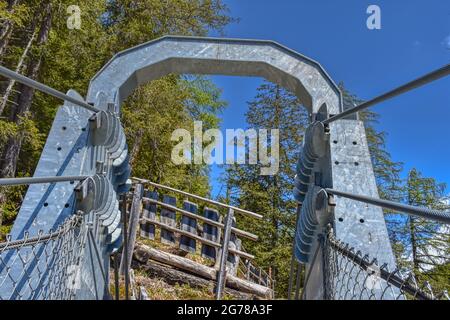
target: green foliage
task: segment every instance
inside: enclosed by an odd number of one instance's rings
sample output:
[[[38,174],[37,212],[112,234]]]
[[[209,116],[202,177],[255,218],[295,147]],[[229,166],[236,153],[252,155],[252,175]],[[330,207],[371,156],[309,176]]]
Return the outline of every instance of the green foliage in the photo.
[[[222,31],[225,26],[234,20],[228,14],[228,8],[222,1],[218,0],[148,0],[144,1],[138,0],[112,0],[107,2],[107,10],[108,14],[103,15],[103,22],[108,28],[109,32],[114,39],[116,45],[115,50],[120,50],[125,49],[133,45],[139,44],[167,34],[178,35],[193,35],[202,36],[207,35],[209,30],[213,30]]]
[[[450,286],[448,279],[450,278],[450,270],[449,266],[450,258],[450,231],[449,227],[439,223],[417,217],[404,215],[398,212],[396,222],[392,231],[395,235],[395,241],[400,248],[397,259],[402,267],[408,270],[412,270],[422,282],[427,281],[434,283],[438,289],[444,287],[448,290]],[[433,178],[425,177],[416,169],[414,168],[409,171],[404,188],[404,202],[410,205],[431,208],[438,210],[448,210],[450,206],[444,202],[446,184],[439,183]],[[446,281],[440,281],[447,275]]]
[[[387,133],[382,131],[377,130],[376,125],[378,122],[379,115],[372,111],[366,110],[358,113],[360,119],[364,122],[367,140],[373,168],[380,197],[384,199],[400,201],[401,197],[401,182],[400,174],[403,169],[403,163],[393,161],[390,154],[386,148],[386,141]],[[343,83],[340,83],[339,86],[343,96],[343,101],[344,109],[350,108],[365,102],[351,93],[345,88]]]
[[[171,141],[172,132],[176,129],[184,128],[193,134],[193,120],[205,120],[205,127],[218,125],[219,121],[217,114],[226,104],[219,100],[220,95],[215,87],[210,82],[203,78],[196,78],[190,81],[179,79],[175,76],[168,76],[141,87],[126,101],[122,114],[123,122],[131,152],[130,157],[134,175],[170,185],[174,187],[205,195],[209,192],[209,185],[207,175],[208,171],[205,165],[174,165],[171,160],[171,151],[176,142]]]
[[[1,25],[7,21],[11,21],[19,27],[23,27],[26,20],[29,19],[31,11],[26,4],[17,4],[13,6],[11,10],[8,9],[8,5],[7,1],[2,0],[0,3],[0,23]]]
[[[273,176],[260,176],[260,170],[261,164],[253,165],[234,165],[227,168],[225,179],[228,190],[228,198],[236,205],[263,215],[263,221],[256,223],[254,219],[239,216],[237,225],[256,234],[260,237],[257,242],[244,241],[244,248],[250,252],[255,253],[257,265],[267,269],[271,268],[275,276],[277,297],[286,297],[287,291],[291,254],[296,217],[296,203],[292,196],[292,178],[295,174],[295,169],[297,158],[297,153],[301,144],[303,132],[308,122],[308,113],[295,96],[275,84],[266,82],[258,88],[256,98],[249,103],[249,109],[245,116],[249,127],[257,129],[280,129],[280,168],[279,173]]]
[[[186,0],[111,0],[80,0],[75,3],[69,0],[24,0],[10,10],[4,1],[0,1],[0,24],[14,22],[14,29],[2,59],[2,64],[11,69],[15,70],[33,33],[39,33],[44,16],[43,8],[47,3],[51,4],[51,27],[48,39],[38,46],[35,39],[24,60],[21,72],[26,74],[28,65],[40,58],[42,62],[35,79],[63,92],[73,89],[85,96],[91,78],[117,52],[167,34],[194,35],[205,35],[212,30],[221,31],[225,25],[234,20],[228,14],[228,10],[221,0],[196,1]],[[136,149],[133,155],[133,173],[204,195],[209,193],[208,169],[203,166],[175,167],[170,160],[171,148],[170,133],[176,128],[190,128],[194,119],[204,120],[206,127],[216,127],[219,122],[217,114],[226,104],[220,100],[220,92],[208,79],[200,77],[182,77],[172,75],[139,88],[126,103],[123,112],[124,124],[130,147]],[[49,130],[61,101],[39,92],[34,93],[30,110],[24,114],[18,114],[17,103],[22,86],[16,84],[4,111],[0,116],[0,150],[12,137],[19,137],[21,144],[15,175],[19,176],[33,173]],[[2,214],[6,217],[3,222],[9,224],[15,219],[8,219],[20,207],[21,199],[5,192],[0,192],[0,223]],[[77,4],[81,11],[81,29],[67,29],[67,6]],[[0,95],[4,94],[8,82],[0,82]]]
[[[6,143],[6,141],[17,134],[18,129],[16,124],[8,121],[2,120],[0,118],[0,145],[2,145]]]
[[[0,209],[3,213],[0,219],[0,237],[0,241],[4,240],[5,236],[9,233],[13,223],[15,219],[19,208],[22,201],[23,194],[26,189],[26,186],[14,186],[12,187],[0,187],[0,194],[5,197],[5,200],[0,203]]]

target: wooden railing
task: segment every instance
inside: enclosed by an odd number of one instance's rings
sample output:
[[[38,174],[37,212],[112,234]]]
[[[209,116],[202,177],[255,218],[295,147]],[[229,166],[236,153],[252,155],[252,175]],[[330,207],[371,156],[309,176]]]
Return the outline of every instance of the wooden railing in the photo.
[[[249,232],[236,227],[236,218],[234,214],[236,212],[258,219],[263,218],[259,214],[213,200],[202,197],[143,179],[133,178],[135,186],[140,184],[143,191],[141,196],[142,206],[140,217],[140,237],[148,239],[157,240],[164,244],[178,247],[182,250],[194,254],[198,254],[207,259],[212,260],[217,271],[217,281],[216,298],[220,299],[223,293],[227,273],[234,276],[238,275],[238,269],[246,268],[244,272],[240,272],[245,280],[271,288],[273,281],[266,272],[253,266],[250,262],[255,257],[242,249],[241,238],[249,239],[254,241],[258,240],[258,236]],[[176,205],[179,198],[183,199],[181,208]],[[198,203],[191,202],[192,199]]]
[[[238,267],[238,271],[243,278],[249,281],[263,286],[268,287],[274,290],[275,284],[271,274],[270,268],[268,273],[263,268],[255,266],[250,260],[241,260]]]

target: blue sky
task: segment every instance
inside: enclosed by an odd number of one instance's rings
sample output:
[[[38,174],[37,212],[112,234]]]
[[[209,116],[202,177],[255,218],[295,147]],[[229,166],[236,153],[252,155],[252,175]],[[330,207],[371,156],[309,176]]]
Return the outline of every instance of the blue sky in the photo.
[[[450,57],[450,0],[388,0],[384,1],[344,0],[277,0],[225,0],[231,10],[231,15],[240,18],[240,22],[228,26],[225,31],[227,37],[274,40],[320,62],[336,82],[343,81],[349,90],[364,99],[368,99],[449,63]],[[441,80],[372,108],[381,115],[378,129],[388,132],[387,147],[395,161],[404,161],[406,170],[416,166],[425,176],[431,176],[450,185],[450,77]],[[247,109],[246,102],[253,98],[262,79],[214,76],[213,80],[223,91],[223,98],[230,103],[223,115],[222,129],[246,127],[244,114]],[[367,15],[366,10],[371,3],[381,7],[381,30],[369,30],[366,26]],[[222,186],[216,181],[222,170],[214,165],[211,175],[213,190],[212,196],[216,196]]]

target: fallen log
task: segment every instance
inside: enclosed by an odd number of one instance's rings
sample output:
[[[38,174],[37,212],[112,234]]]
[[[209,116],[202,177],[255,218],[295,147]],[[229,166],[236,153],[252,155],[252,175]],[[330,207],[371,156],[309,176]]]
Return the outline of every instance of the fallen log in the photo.
[[[147,264],[149,259],[171,266],[207,279],[216,281],[217,271],[214,269],[195,262],[189,259],[178,256],[152,248],[143,244],[137,244],[134,251],[134,259],[143,264]],[[228,287],[239,291],[256,295],[263,298],[271,298],[273,294],[271,289],[239,278],[229,274],[226,278],[226,287]]]
[[[145,271],[146,274],[154,278],[161,278],[167,283],[171,285],[180,284],[186,284],[193,288],[202,288],[200,289],[208,288],[208,289],[212,295],[215,287],[215,283],[213,280],[209,280],[177,270],[169,266],[161,264],[157,262],[152,261],[148,261],[146,265],[141,265],[141,270]],[[225,288],[224,293],[236,299],[241,300],[252,300],[256,298],[256,296],[252,294],[242,292],[229,288]],[[145,285],[144,281],[141,283]]]

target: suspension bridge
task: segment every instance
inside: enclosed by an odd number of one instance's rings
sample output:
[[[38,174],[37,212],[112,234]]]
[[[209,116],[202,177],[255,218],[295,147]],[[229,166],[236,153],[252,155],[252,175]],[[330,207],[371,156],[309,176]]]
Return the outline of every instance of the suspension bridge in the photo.
[[[238,239],[242,237],[256,240],[256,236],[235,226],[234,213],[261,219],[258,214],[131,176],[127,144],[120,118],[121,104],[138,86],[168,74],[213,74],[261,77],[278,84],[293,92],[308,110],[311,116],[300,151],[296,175],[293,179],[294,197],[298,203],[296,232],[293,247],[288,297],[298,299],[302,281],[302,299],[449,299],[447,292],[434,292],[430,285],[419,285],[412,274],[404,275],[397,266],[390,244],[383,214],[383,208],[450,225],[450,213],[392,202],[379,198],[363,123],[358,117],[358,112],[449,75],[450,64],[352,108],[344,109],[340,90],[319,63],[272,41],[166,36],[116,54],[92,79],[85,99],[72,89],[66,94],[0,66],[0,75],[60,99],[64,102],[57,112],[33,177],[0,179],[0,186],[25,184],[29,186],[11,233],[0,246],[0,299],[110,299],[110,264],[112,260],[116,282],[118,271],[124,273],[127,290],[130,282],[129,271],[134,243],[139,231],[142,237],[155,238],[155,227],[160,228],[161,239],[172,244],[174,235],[179,235],[179,247],[187,251],[196,251],[196,243],[201,243],[201,254],[217,261],[216,268],[200,270],[216,282],[216,298],[220,299],[227,284],[249,288],[250,276],[245,280],[235,279],[232,269],[238,265],[237,260],[252,260],[252,256],[240,248]],[[176,193],[188,199],[203,202],[214,208],[207,208],[201,216],[196,204],[185,200],[182,210],[177,207],[173,197],[157,194],[162,190]],[[260,269],[257,290],[272,289],[270,275],[263,276]],[[176,213],[181,214],[181,223],[177,225]],[[305,278],[300,280],[301,268],[305,269]],[[120,267],[117,258],[122,251]]]

